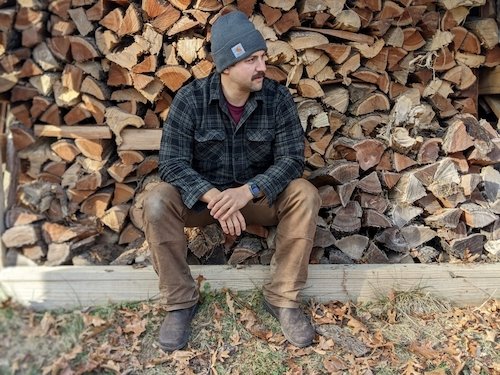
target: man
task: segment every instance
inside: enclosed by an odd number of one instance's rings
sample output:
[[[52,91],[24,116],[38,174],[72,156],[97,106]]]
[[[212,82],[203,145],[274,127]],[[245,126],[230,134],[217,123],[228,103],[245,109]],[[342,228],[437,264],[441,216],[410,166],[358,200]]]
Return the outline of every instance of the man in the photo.
[[[300,348],[312,344],[315,332],[310,322],[299,308],[298,294],[305,284],[320,202],[316,188],[301,177],[304,166],[304,135],[293,99],[285,87],[265,78],[266,42],[244,14],[236,10],[219,17],[211,30],[211,49],[217,72],[204,79],[194,81],[179,90],[174,99],[164,126],[160,149],[159,174],[164,181],[147,195],[144,205],[145,234],[151,250],[153,265],[159,277],[159,287],[167,313],[160,330],[159,343],[164,350],[171,351],[183,348],[188,342],[190,325],[198,303],[199,293],[186,261],[187,247],[183,227],[199,227],[218,222],[226,234],[239,235],[245,230],[247,224],[277,225],[276,251],[271,263],[271,279],[263,288],[266,308],[280,323],[286,339]]]

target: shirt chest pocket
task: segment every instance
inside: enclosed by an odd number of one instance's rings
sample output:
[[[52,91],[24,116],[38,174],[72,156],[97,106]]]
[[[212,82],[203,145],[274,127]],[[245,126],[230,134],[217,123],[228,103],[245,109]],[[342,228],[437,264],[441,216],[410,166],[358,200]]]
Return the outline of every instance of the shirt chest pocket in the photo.
[[[224,131],[220,130],[201,129],[196,131],[194,136],[195,140],[194,151],[194,155],[195,159],[207,161],[219,161],[225,153],[225,140],[226,136]]]
[[[247,130],[246,137],[248,141],[247,146],[248,156],[251,162],[258,163],[272,163],[274,134],[272,131],[259,129],[260,130]]]

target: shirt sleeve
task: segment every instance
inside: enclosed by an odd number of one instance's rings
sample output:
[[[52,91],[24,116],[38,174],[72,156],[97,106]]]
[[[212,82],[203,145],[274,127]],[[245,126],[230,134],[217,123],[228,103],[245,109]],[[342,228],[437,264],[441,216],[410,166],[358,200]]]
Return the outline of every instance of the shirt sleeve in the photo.
[[[299,119],[296,105],[287,89],[283,87],[278,96],[276,102],[277,107],[275,119],[275,127],[276,135],[274,147],[274,163],[263,173],[258,175],[251,179],[252,182],[256,183],[265,194],[269,204],[273,204],[279,194],[280,194],[292,180],[302,176],[305,164],[304,159],[304,131]]]
[[[174,98],[170,108],[168,116],[164,124],[163,128],[159,154],[159,175],[161,179],[173,185],[178,188],[184,203],[188,208],[192,208],[203,194],[213,188],[213,185],[207,181],[197,172],[191,167],[193,148],[193,143],[195,124],[194,112],[195,104],[188,99],[194,97],[188,94],[186,89],[181,89]]]

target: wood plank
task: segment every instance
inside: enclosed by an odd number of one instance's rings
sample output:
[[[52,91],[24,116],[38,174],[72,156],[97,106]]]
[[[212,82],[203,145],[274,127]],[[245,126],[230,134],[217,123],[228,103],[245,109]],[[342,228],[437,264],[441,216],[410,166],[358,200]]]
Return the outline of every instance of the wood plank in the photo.
[[[492,69],[483,69],[480,74],[479,83],[479,95],[500,94],[500,65]]]
[[[498,119],[500,119],[500,96],[495,96],[491,95],[493,96],[484,96],[483,98]]]
[[[331,36],[338,38],[361,43],[365,43],[371,45],[375,42],[375,38],[371,36],[359,33],[350,32],[350,31],[339,30],[319,28],[301,27],[293,27],[293,30],[308,31],[316,32]]]
[[[46,125],[35,125],[34,128],[35,136],[42,137],[74,138],[97,139],[112,139],[112,134],[108,126],[96,125],[88,125],[68,126]]]
[[[159,150],[162,133],[162,129],[134,129],[131,128],[127,129],[123,129],[120,134],[122,138],[122,143],[118,147],[118,151],[125,150]]]
[[[9,185],[6,174],[4,174],[4,164],[6,165],[4,158],[8,153],[5,152],[7,143],[5,137],[5,143],[1,143],[0,156],[0,184],[1,182],[0,191],[0,236],[4,233],[5,229],[4,216],[5,218],[5,194],[4,187]],[[3,140],[5,130],[6,120],[7,111],[9,106],[8,102],[2,101],[0,104],[0,136]],[[6,254],[6,249],[2,241],[0,239],[0,270],[4,267]]]
[[[359,302],[373,300],[388,293],[392,288],[401,290],[426,287],[429,292],[446,299],[458,305],[478,305],[490,298],[500,299],[500,263],[459,265],[455,264],[389,264],[367,265],[310,265],[307,285],[303,292],[303,299],[313,298],[325,302],[334,300]],[[73,266],[41,267],[18,267],[6,268],[0,271],[0,290],[22,304],[38,309],[71,308],[105,304],[111,302],[139,301],[158,298],[158,280],[152,266],[137,269],[127,266]],[[238,268],[224,266],[191,266],[191,272],[194,278],[203,276],[204,283],[208,283],[211,289],[231,288],[236,291],[250,290],[260,287],[269,276],[269,266],[256,265]]]

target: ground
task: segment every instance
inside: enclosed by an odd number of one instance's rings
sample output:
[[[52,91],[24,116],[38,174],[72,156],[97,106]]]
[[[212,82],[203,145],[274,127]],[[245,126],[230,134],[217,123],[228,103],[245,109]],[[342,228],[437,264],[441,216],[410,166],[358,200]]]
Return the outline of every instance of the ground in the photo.
[[[392,375],[500,374],[500,300],[488,300],[479,306],[457,308],[421,289],[394,291],[372,303],[357,304],[334,301],[323,304],[309,301],[302,306],[314,323],[318,333],[312,347],[300,349],[288,344],[281,333],[279,325],[262,307],[262,295],[257,291],[237,294],[229,290],[215,292],[207,288],[202,293],[203,301],[193,323],[189,347],[172,353],[164,353],[156,343],[158,330],[165,313],[156,301],[94,307],[83,310],[35,312],[17,305],[10,300],[4,300],[0,306],[0,374],[267,374],[369,374]]]

